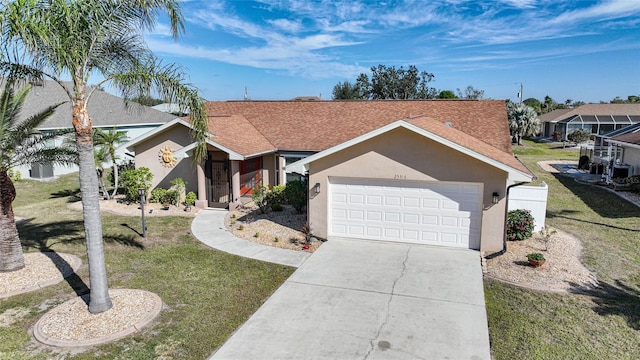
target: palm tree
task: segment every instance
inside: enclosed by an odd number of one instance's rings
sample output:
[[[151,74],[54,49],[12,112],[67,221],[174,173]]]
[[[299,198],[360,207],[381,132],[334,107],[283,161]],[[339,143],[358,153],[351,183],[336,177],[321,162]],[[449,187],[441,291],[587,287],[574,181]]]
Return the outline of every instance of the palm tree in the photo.
[[[16,166],[40,162],[50,162],[63,164],[76,163],[77,155],[74,150],[64,147],[49,148],[45,146],[46,142],[71,132],[71,130],[44,133],[40,133],[35,129],[49,117],[60,104],[54,105],[22,121],[17,120],[30,87],[26,87],[15,92],[7,81],[4,91],[0,96],[0,272],[7,272],[19,270],[25,266],[23,253],[15,221],[12,205],[16,195],[16,191],[13,182],[8,174],[10,169]]]
[[[94,148],[94,158],[98,180],[99,186],[102,192],[104,199],[109,199],[109,194],[104,181],[104,164],[110,161],[110,156],[108,151],[105,147]]]
[[[95,129],[94,136],[94,143],[105,148],[108,153],[112,163],[112,171],[114,182],[114,187],[113,192],[110,196],[107,192],[107,198],[115,197],[118,187],[118,167],[116,162],[118,159],[115,153],[117,145],[126,142],[128,139],[126,132],[114,129],[110,129],[108,132],[101,129]]]
[[[156,94],[162,98],[188,107],[194,130],[192,134],[198,145],[195,150],[194,161],[201,162],[206,152],[206,131],[207,119],[203,103],[195,88],[184,83],[186,76],[180,67],[174,64],[164,65],[144,43],[143,32],[153,29],[162,13],[167,13],[174,39],[184,30],[182,14],[178,0],[5,0],[0,8],[0,43],[3,59],[0,68],[11,77],[29,77],[48,78],[58,83],[66,93],[72,105],[72,121],[79,158],[79,174],[90,281],[89,311],[94,314],[109,310],[112,306],[108,291],[98,192],[98,183],[93,155],[92,122],[87,106],[95,89],[108,82],[121,91],[125,99]],[[87,85],[91,75],[103,76],[95,88]],[[62,80],[63,75],[70,76],[72,85],[66,87]]]
[[[532,136],[538,134],[541,128],[541,123],[534,109],[524,104],[518,104],[511,102],[507,102],[507,110],[510,132],[512,137],[518,145],[522,145],[522,136]]]

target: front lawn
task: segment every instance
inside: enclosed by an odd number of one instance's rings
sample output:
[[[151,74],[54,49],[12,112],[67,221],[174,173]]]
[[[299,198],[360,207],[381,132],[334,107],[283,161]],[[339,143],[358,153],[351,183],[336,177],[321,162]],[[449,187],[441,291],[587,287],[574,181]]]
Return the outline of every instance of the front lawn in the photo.
[[[292,268],[239,257],[208,248],[194,239],[189,230],[192,218],[180,217],[147,217],[148,239],[142,240],[139,236],[141,217],[124,217],[103,213],[103,223],[108,276],[110,288],[145,289],[158,294],[166,305],[157,322],[140,333],[110,344],[90,349],[80,353],[64,351],[66,359],[146,359],[165,358],[204,359],[226,340],[234,330],[253,314],[278,286],[293,272]],[[78,192],[77,174],[49,182],[21,181],[16,184],[18,198],[14,204],[16,214],[27,219],[18,228],[27,251],[51,250],[75,254],[83,259],[83,265],[78,272],[79,277],[41,290],[0,301],[0,316],[18,312],[14,323],[0,326],[0,359],[47,359],[56,357],[57,350],[45,349],[28,335],[29,329],[47,309],[75,296],[89,284],[81,212],[69,209],[68,202],[77,200]]]
[[[546,224],[568,232],[583,240],[583,263],[597,275],[601,287],[587,294],[556,294],[522,289],[491,280],[485,280],[485,292],[492,350],[497,360],[518,358],[541,359],[640,359],[640,209],[604,189],[578,183],[570,179],[543,171],[536,165],[539,160],[578,159],[578,150],[556,149],[557,144],[538,144],[527,141],[523,147],[514,146],[514,151],[519,157],[538,177],[537,183],[544,181],[549,185],[549,193]]]

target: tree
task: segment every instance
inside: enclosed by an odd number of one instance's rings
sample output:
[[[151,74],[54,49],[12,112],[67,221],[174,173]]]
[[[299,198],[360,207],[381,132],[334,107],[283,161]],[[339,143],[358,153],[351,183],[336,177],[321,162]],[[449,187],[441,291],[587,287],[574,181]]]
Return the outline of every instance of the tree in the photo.
[[[528,98],[523,101],[523,103],[526,105],[532,108],[536,111],[537,114],[541,114],[542,112],[542,104],[538,99],[534,98]]]
[[[343,81],[345,82],[340,82],[334,86],[332,94],[334,100],[359,100],[363,99],[363,95],[360,88],[357,84],[353,84],[348,81]]]
[[[507,110],[510,132],[513,139],[518,145],[522,145],[522,137],[535,135],[539,133],[541,128],[541,123],[534,109],[524,104],[518,104],[511,102],[507,102]]]
[[[567,135],[567,139],[572,142],[576,144],[579,144],[585,142],[590,138],[591,134],[587,131],[583,129],[576,129]]]
[[[457,91],[458,93],[458,97],[464,99],[482,99],[484,96],[484,90],[476,89],[473,86],[469,85],[465,88],[464,94],[458,87]]]
[[[93,137],[95,145],[105,148],[109,155],[109,158],[112,163],[112,167],[114,183],[114,188],[113,193],[109,196],[107,192],[107,197],[110,198],[115,197],[118,187],[118,168],[117,161],[118,159],[115,153],[117,145],[126,142],[128,139],[126,132],[113,129],[106,131],[99,129],[95,129]]]
[[[21,244],[15,221],[12,204],[17,194],[9,173],[13,167],[38,162],[51,162],[61,164],[68,164],[77,162],[77,155],[75,151],[66,147],[57,147],[51,148],[46,146],[46,142],[69,133],[71,129],[45,133],[41,133],[36,130],[54,111],[60,104],[53,105],[38,113],[22,121],[17,120],[30,87],[25,87],[15,92],[11,83],[7,82],[3,92],[0,96],[0,272],[7,272],[14,271],[24,268],[24,258]]]
[[[449,90],[441,90],[436,97],[438,99],[456,99],[457,97],[453,91]]]
[[[153,106],[158,105],[164,103],[163,99],[158,99],[151,96],[143,95],[141,96],[135,97],[130,100],[133,101],[141,105],[148,106]]]
[[[367,74],[361,73],[356,80],[356,86],[360,89],[363,99],[377,100],[384,99],[396,99],[400,100],[415,99],[432,99],[436,98],[437,92],[435,88],[426,86],[434,77],[434,75],[425,71],[419,72],[417,68],[412,65],[406,70],[401,66],[398,70],[393,66],[378,65],[378,67],[371,67],[371,80]]]
[[[19,0],[3,2],[0,15],[2,59],[1,68],[10,78],[27,77],[48,78],[58,83],[66,93],[72,105],[72,122],[79,159],[79,175],[90,282],[89,312],[98,313],[111,309],[112,305],[108,290],[98,192],[98,181],[95,169],[92,135],[92,122],[87,106],[96,87],[86,86],[92,74],[104,77],[97,86],[110,82],[112,86],[120,90],[125,99],[159,93],[163,98],[189,108],[193,128],[192,135],[198,145],[194,150],[194,161],[201,162],[206,154],[206,133],[207,119],[203,103],[195,88],[184,84],[185,75],[181,67],[174,64],[164,65],[144,43],[143,32],[154,28],[160,15],[166,13],[170,22],[170,28],[175,39],[184,30],[182,14],[178,0]],[[71,85],[65,85],[60,76],[71,76]]]
[[[104,164],[110,161],[110,157],[109,153],[106,148],[102,147],[94,148],[94,158],[98,180],[99,186],[102,192],[104,199],[109,199],[109,194],[104,181]]]

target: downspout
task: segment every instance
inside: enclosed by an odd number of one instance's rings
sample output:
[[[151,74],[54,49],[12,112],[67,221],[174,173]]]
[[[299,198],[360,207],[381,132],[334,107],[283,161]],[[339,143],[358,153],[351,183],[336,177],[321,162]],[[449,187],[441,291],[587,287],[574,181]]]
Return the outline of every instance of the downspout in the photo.
[[[518,182],[507,187],[507,189],[505,197],[506,201],[505,212],[505,226],[507,223],[509,209],[508,208],[509,195],[511,188],[524,185],[530,183],[528,182]],[[504,229],[503,240],[503,248],[501,252],[499,253],[501,254],[505,253],[507,250],[507,230],[506,225]],[[534,179],[535,181],[535,176]]]

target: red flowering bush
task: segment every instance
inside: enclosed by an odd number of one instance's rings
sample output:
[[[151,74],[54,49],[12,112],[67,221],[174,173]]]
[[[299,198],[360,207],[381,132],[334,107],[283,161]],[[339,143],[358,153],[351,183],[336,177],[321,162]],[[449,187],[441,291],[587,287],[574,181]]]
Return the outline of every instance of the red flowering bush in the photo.
[[[517,209],[519,210],[513,210],[508,212],[507,225],[507,240],[512,241],[518,241],[527,239],[531,237],[534,227],[534,220],[529,210]]]

